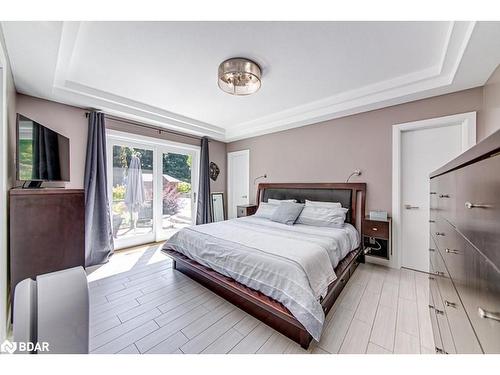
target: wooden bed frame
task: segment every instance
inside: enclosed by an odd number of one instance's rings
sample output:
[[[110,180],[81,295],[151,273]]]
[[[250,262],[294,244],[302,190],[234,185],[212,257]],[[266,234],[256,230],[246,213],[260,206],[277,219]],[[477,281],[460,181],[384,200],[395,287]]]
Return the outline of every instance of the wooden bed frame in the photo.
[[[213,270],[200,264],[180,253],[168,248],[167,242],[162,251],[174,260],[174,268],[190,277],[238,307],[300,344],[303,348],[307,349],[312,339],[310,335],[285,306],[267,296]],[[365,213],[366,183],[265,183],[258,186],[257,199],[257,206],[263,200],[266,190],[285,192],[289,189],[295,192],[299,189],[302,197],[312,190],[327,190],[350,191],[351,196],[349,222],[355,226],[361,234],[361,227]],[[360,262],[364,262],[364,256],[361,243],[360,247],[350,252],[335,268],[337,279],[329,286],[327,294],[321,302],[325,315],[329,312],[335,301]]]

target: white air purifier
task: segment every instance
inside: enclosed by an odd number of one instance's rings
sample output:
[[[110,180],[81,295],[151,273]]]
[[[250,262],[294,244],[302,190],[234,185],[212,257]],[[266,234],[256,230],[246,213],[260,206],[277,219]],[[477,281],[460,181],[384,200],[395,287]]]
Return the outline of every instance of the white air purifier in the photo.
[[[88,353],[89,347],[89,294],[86,273],[82,267],[73,268],[37,276],[36,280],[26,279],[16,285],[13,310],[13,339],[17,346],[16,353],[57,354],[79,354]]]

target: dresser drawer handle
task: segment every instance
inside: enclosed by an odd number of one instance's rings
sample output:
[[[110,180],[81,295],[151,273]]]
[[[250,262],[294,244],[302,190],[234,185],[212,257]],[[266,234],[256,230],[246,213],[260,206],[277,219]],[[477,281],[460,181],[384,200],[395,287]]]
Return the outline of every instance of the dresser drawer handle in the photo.
[[[441,194],[440,193],[439,198],[450,198],[449,194]]]
[[[436,308],[435,309],[436,314],[443,315],[444,315],[444,311],[442,310],[440,310]]]
[[[438,236],[445,236],[445,233],[443,232],[436,232],[435,235]]]
[[[476,208],[488,208],[492,207],[490,205],[480,204],[476,204],[469,202],[465,202],[465,207],[469,209]]]
[[[437,194],[437,192],[432,192],[431,190],[430,194],[433,195]]]
[[[481,308],[478,308],[478,313],[481,318],[490,319],[500,322],[500,313],[496,312],[492,312],[485,310]]]
[[[435,220],[429,220],[429,223],[435,223]]]
[[[457,250],[446,248],[445,251],[446,253],[453,254],[459,254],[459,251]]]
[[[374,227],[370,229],[374,230],[372,231],[378,231],[378,228]]]
[[[429,309],[434,309],[435,307],[434,306],[429,304],[429,306],[428,304]]]
[[[413,206],[409,204],[406,204],[404,205],[405,209],[409,210],[418,209],[419,209],[419,206]]]
[[[448,354],[447,352],[440,348],[436,347],[435,348],[435,352],[438,354]]]
[[[429,252],[435,252],[435,249],[431,248],[429,248]]]
[[[440,271],[436,271],[435,274],[439,276],[445,276],[445,273]]]
[[[431,276],[429,276],[428,279],[431,280],[435,280],[435,278]]]
[[[447,307],[451,307],[455,308],[457,307],[456,303],[445,300],[445,304]]]

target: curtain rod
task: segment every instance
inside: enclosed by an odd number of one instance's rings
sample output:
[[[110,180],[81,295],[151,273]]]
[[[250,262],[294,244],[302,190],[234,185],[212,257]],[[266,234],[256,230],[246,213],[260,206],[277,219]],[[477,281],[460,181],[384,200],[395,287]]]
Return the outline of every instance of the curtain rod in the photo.
[[[104,114],[104,117],[107,119],[132,125],[141,127],[156,131],[160,134],[167,133],[188,138],[196,139],[197,140],[201,140],[202,137],[188,134],[167,129],[152,125],[148,125],[143,123],[118,117],[112,115]],[[88,118],[90,111],[85,112],[85,117]],[[209,137],[208,139],[209,143],[211,140]]]

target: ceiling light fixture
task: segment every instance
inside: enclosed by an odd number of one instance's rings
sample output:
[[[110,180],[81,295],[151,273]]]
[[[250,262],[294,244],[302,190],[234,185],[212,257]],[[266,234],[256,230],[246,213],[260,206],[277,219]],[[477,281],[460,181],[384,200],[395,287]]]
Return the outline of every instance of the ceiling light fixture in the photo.
[[[220,63],[218,70],[218,85],[221,90],[227,93],[240,96],[254,94],[261,86],[261,70],[258,64],[248,59],[242,58],[232,58]]]

